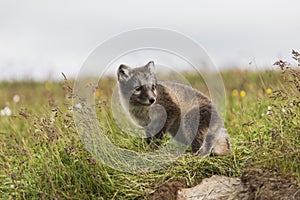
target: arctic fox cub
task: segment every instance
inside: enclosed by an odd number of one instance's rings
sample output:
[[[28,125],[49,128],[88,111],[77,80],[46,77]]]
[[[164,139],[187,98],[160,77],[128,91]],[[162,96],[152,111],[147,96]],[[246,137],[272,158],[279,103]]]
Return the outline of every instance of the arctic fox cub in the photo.
[[[144,66],[136,68],[132,68],[123,64],[119,66],[118,73],[117,72],[120,95],[128,110],[131,116],[140,126],[144,127],[148,144],[154,139],[161,139],[164,133],[168,132],[175,140],[185,144],[191,145],[192,152],[196,153],[200,156],[209,155],[227,155],[230,151],[230,143],[228,135],[223,122],[218,113],[215,107],[209,98],[200,92],[186,85],[167,81],[158,81],[154,69],[154,62],[150,61]]]

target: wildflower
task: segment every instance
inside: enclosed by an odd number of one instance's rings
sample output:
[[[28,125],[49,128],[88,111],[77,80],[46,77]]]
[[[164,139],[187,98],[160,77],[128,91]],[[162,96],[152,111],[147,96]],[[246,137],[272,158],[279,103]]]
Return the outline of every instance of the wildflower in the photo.
[[[246,93],[243,89],[241,92],[240,90],[240,95],[241,97],[245,97],[246,95]]]
[[[238,96],[238,90],[234,89],[233,91],[232,89],[232,96]]]
[[[0,111],[0,115],[2,116],[6,116],[4,115],[9,116],[10,116],[12,112],[11,111],[9,107],[6,107]]]
[[[74,107],[74,108],[79,109],[83,108],[81,107],[83,106],[79,103],[77,103]]]
[[[47,91],[51,91],[52,87],[51,83],[47,82],[46,82],[44,86]]]
[[[267,109],[268,110],[266,114],[266,115],[270,115],[271,113],[271,106],[268,106]]]
[[[38,133],[42,131],[41,130],[37,128],[34,130],[34,133]]]
[[[20,96],[16,94],[16,95],[13,96],[13,100],[16,104],[17,103],[20,101]]]
[[[294,106],[294,101],[291,101],[289,105],[292,106]]]
[[[68,108],[68,112],[72,113],[73,111],[73,109],[70,105]]]
[[[282,108],[282,112],[285,113],[286,112],[285,108]]]
[[[95,98],[96,98],[100,97],[101,93],[99,90],[96,90],[95,93]]]
[[[267,94],[271,94],[272,92],[273,91],[269,88],[267,88],[266,91]]]

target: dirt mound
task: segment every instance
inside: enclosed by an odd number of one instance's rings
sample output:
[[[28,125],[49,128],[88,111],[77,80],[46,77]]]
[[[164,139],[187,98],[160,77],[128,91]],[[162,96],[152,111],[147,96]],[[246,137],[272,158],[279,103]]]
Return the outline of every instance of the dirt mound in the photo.
[[[176,179],[174,180],[168,181],[164,183],[156,189],[154,193],[148,195],[147,198],[147,199],[154,200],[175,200],[177,196],[177,191],[181,188],[187,188],[187,185],[185,180],[183,179]]]
[[[147,199],[156,200],[186,200],[184,199],[193,200],[201,199],[206,200],[228,200],[232,199],[253,200],[300,200],[300,188],[297,183],[296,179],[288,175],[283,175],[277,172],[261,169],[252,168],[246,170],[243,174],[241,178],[231,178],[224,176],[217,176],[215,175],[209,178],[204,179],[200,184],[192,188],[187,188],[186,180],[182,179],[173,180],[163,183],[161,186],[157,187],[155,191],[147,196]]]
[[[242,184],[244,188],[244,194],[247,193],[248,199],[265,200],[269,199],[276,200],[300,200],[300,188],[298,185],[296,179],[291,176],[279,174],[278,172],[270,171],[261,169],[257,169],[253,168],[248,170],[244,172],[241,178]]]

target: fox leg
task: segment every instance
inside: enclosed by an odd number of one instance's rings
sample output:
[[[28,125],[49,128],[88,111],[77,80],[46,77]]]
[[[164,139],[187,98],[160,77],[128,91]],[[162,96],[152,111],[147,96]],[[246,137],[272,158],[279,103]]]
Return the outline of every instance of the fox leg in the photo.
[[[199,156],[202,157],[206,155],[219,156],[224,156],[230,153],[231,149],[230,146],[230,142],[226,132],[225,128],[220,128],[220,129],[213,131],[209,131],[201,147],[199,152]]]
[[[205,138],[205,139],[202,144],[198,152],[199,157],[204,157],[202,156],[210,155],[213,149],[213,143],[215,139],[215,136],[212,134],[208,134]]]
[[[225,129],[225,128],[221,129],[220,129],[217,135],[218,138],[216,140],[214,144],[213,150],[212,151],[212,155],[219,156],[224,156],[230,153],[231,149],[230,145],[230,141],[227,133]]]
[[[157,139],[161,140],[163,137],[164,133],[165,132],[161,131],[158,133],[154,135],[153,135],[150,133],[146,131],[146,133],[145,133],[147,138],[146,139],[146,143],[149,145],[153,140],[157,140]],[[155,141],[155,144],[159,146],[160,144],[159,142]]]
[[[211,105],[205,105],[199,108],[200,116],[198,130],[197,134],[194,139],[191,145],[192,147],[192,152],[197,153],[201,157],[208,155],[213,155],[218,156],[227,155],[230,151],[230,144],[227,132],[221,119],[219,116],[215,107]]]
[[[163,106],[159,105],[154,105],[150,108],[149,113],[150,122],[145,128],[145,133],[147,138],[146,140],[147,144],[150,144],[153,140],[158,139],[162,140],[161,139],[163,138],[163,134],[166,132],[167,128],[167,114]]]
[[[196,153],[201,154],[201,156],[205,155],[210,154],[211,149],[211,145],[213,140],[211,137],[211,139],[206,137],[208,134],[208,129],[211,116],[211,105],[206,105],[199,107],[197,106],[192,108],[184,115],[183,120],[183,130],[185,138],[186,143],[190,145],[191,145],[192,151],[192,153]]]

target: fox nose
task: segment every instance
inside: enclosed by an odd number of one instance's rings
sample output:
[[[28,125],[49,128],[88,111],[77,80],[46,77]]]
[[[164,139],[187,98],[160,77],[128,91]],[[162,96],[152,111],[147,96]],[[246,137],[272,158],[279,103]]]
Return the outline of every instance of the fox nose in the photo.
[[[152,105],[155,101],[155,98],[151,97],[149,100],[149,101]]]

